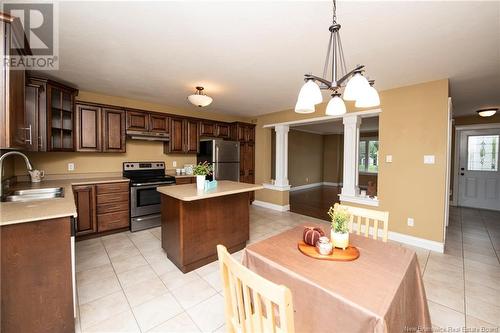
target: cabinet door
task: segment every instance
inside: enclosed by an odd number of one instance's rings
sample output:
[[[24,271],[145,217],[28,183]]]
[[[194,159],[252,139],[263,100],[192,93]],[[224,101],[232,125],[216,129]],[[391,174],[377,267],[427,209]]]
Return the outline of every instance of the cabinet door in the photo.
[[[190,153],[195,154],[199,152],[199,138],[198,121],[189,120],[185,120],[185,129],[184,133],[185,149],[185,153]]]
[[[216,136],[220,138],[230,138],[230,124],[218,123],[216,125]]]
[[[167,116],[160,115],[154,114],[150,114],[149,117],[149,131],[154,132],[169,133],[169,117]]]
[[[103,152],[126,152],[125,133],[125,111],[116,109],[104,108],[102,110],[102,122]]]
[[[102,143],[101,108],[99,107],[81,104],[76,104],[76,150],[82,152],[97,152],[102,151]]]
[[[98,232],[97,231],[97,227],[95,193],[95,185],[83,185],[81,186],[74,186],[73,189],[74,197],[77,210],[76,231],[76,236],[79,236]]]
[[[148,131],[149,129],[149,114],[145,112],[135,111],[127,111],[126,114],[127,119],[126,122],[126,129],[129,130]]]
[[[41,147],[41,136],[39,132],[40,124],[39,120],[40,114],[40,98],[39,91],[40,87],[36,85],[28,84],[25,87],[25,126],[28,130],[28,136],[26,144],[26,150],[31,151],[39,151]]]
[[[184,151],[183,128],[183,119],[177,118],[171,118],[170,123],[170,133],[169,150],[167,150],[171,153],[183,153]]]
[[[244,142],[240,142],[240,182],[245,182],[244,179],[245,175],[246,177],[245,168],[245,159],[246,149],[246,145]]]
[[[215,136],[215,124],[212,122],[205,121],[201,121],[200,124],[200,136],[204,136],[211,137]]]
[[[245,126],[244,131],[244,138],[246,142],[254,142],[255,140],[255,126],[252,126],[248,125],[250,126]]]
[[[254,143],[246,143],[245,160],[245,164],[246,174],[253,177],[254,175],[254,167],[255,151],[255,147]]]

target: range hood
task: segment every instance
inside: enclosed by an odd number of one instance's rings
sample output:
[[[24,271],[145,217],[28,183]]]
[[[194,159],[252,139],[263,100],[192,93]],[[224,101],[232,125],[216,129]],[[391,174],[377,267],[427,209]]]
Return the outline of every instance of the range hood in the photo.
[[[170,138],[169,134],[165,133],[157,132],[141,131],[127,130],[126,133],[128,138],[136,140],[158,141],[160,141],[165,142],[170,140]]]

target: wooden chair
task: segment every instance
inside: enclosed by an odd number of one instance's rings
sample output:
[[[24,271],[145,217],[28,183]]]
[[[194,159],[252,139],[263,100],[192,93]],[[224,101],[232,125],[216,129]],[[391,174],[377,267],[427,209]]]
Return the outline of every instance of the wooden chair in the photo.
[[[342,209],[346,209],[349,213],[351,215],[349,225],[349,231],[353,233],[354,222],[358,223],[357,224],[356,232],[359,236],[361,233],[361,227],[362,223],[365,227],[364,234],[365,237],[369,237],[370,221],[373,221],[373,239],[378,239],[378,231],[381,223],[383,224],[381,227],[383,231],[382,241],[387,242],[388,234],[388,226],[389,212],[380,211],[344,205],[337,203],[334,206],[334,210]]]
[[[224,290],[225,307],[226,329],[227,332],[249,333],[258,332],[294,332],[294,324],[292,298],[290,290],[286,286],[274,284],[248,269],[236,261],[227,251],[223,245],[217,245],[217,249]]]

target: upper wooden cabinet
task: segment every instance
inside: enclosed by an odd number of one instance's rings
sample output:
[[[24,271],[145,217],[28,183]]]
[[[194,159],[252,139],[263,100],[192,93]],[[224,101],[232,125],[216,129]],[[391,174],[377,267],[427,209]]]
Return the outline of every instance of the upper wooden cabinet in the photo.
[[[170,141],[164,144],[164,153],[181,153],[194,154],[198,153],[199,149],[199,121],[194,119],[176,118],[172,117],[170,120]]]
[[[145,112],[139,111],[133,111],[127,110],[126,115],[127,118],[126,123],[126,129],[128,130],[143,131],[148,131],[149,129],[150,122],[149,121],[149,114]]]
[[[215,123],[211,121],[200,120],[200,136],[210,137],[214,137],[215,135]]]
[[[149,114],[149,131],[154,132],[169,133],[169,120],[170,120],[168,116],[157,114]]]
[[[25,70],[18,68],[11,68],[5,61],[1,61],[2,73],[0,77],[0,148],[9,148],[24,149],[32,143],[32,129],[30,129],[30,124],[26,123],[24,107],[25,81]],[[0,54],[4,60],[9,56],[16,56],[25,55],[25,50],[20,48],[20,45],[25,45],[23,29],[18,19],[4,20],[0,16],[0,34],[2,38],[0,45]]]
[[[126,139],[125,128],[126,124],[125,117],[125,111],[117,109],[107,108],[102,108],[102,132],[103,152],[126,152]]]
[[[125,126],[126,122],[125,117],[125,111],[117,108],[112,108],[96,104],[76,103],[76,150],[83,152],[126,152],[126,147]]]
[[[216,137],[223,138],[230,138],[230,125],[226,123],[216,123],[215,130],[216,128]]]
[[[232,124],[231,131],[231,136],[232,140],[236,140],[242,142],[254,142],[255,140],[255,125],[253,124],[238,122]]]

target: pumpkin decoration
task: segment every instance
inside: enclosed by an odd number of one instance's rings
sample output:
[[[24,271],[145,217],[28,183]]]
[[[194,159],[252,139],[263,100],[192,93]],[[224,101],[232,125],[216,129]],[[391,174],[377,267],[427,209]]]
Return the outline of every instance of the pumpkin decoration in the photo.
[[[305,227],[303,234],[303,241],[307,244],[313,246],[315,246],[320,237],[325,236],[324,232],[321,228],[317,227]]]

